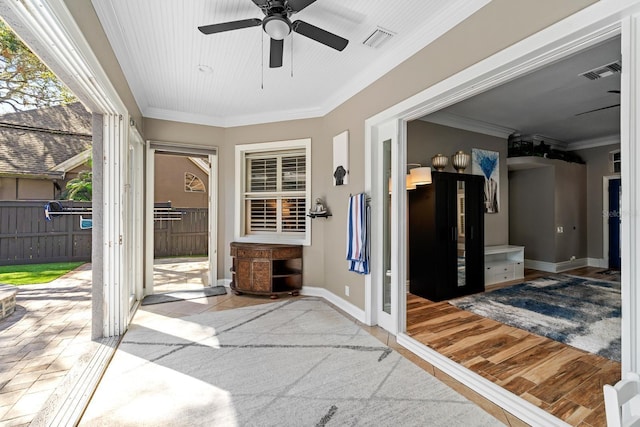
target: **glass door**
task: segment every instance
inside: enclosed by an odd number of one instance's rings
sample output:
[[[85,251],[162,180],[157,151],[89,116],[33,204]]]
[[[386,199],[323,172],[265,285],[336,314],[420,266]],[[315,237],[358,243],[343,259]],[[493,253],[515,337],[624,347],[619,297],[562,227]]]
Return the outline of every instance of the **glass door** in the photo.
[[[399,220],[398,205],[406,203],[405,184],[406,167],[404,159],[399,159],[398,136],[399,122],[394,120],[375,128],[372,151],[372,158],[375,173],[371,180],[372,216],[371,243],[372,243],[371,297],[370,309],[373,323],[394,334],[397,334],[399,324],[398,305],[402,304],[400,290],[405,288],[406,267],[397,268],[400,259],[404,259],[406,238],[396,239],[396,235],[405,236],[406,224]],[[398,232],[398,228],[402,228],[403,232]]]
[[[384,194],[382,210],[383,236],[383,261],[382,266],[383,272],[382,276],[381,311],[387,314],[391,315],[391,283],[392,279],[391,268],[391,207],[392,189],[391,166],[391,140],[386,140],[382,142],[383,157],[382,161],[384,174],[383,182],[388,182],[388,191]]]

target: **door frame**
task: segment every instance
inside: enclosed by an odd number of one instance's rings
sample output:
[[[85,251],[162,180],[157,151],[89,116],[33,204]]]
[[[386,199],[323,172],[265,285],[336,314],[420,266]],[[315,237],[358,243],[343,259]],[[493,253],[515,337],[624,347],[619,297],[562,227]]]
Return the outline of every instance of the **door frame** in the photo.
[[[217,286],[217,256],[218,198],[218,148],[170,142],[148,140],[146,155],[146,187],[145,210],[145,264],[144,295],[150,295],[154,293],[154,222],[155,160],[155,154],[159,150],[180,155],[208,156],[210,165],[208,183],[208,219],[208,286]]]
[[[143,197],[144,191],[144,162],[145,144],[143,138],[134,126],[129,126],[127,166],[127,182],[125,182],[126,204],[125,216],[126,234],[126,251],[128,255],[125,260],[126,264],[126,271],[131,272],[127,277],[129,291],[129,317],[127,323],[131,320],[138,304],[143,299],[144,255],[144,201]]]
[[[439,110],[492,88],[620,34],[623,59],[621,110],[622,185],[632,190],[623,192],[622,209],[625,231],[622,235],[622,292],[625,297],[622,302],[622,372],[638,371],[640,367],[640,341],[637,328],[640,309],[640,268],[623,260],[635,259],[639,249],[640,223],[637,213],[640,209],[640,195],[633,194],[633,189],[640,188],[640,177],[631,166],[640,164],[640,149],[636,148],[640,140],[640,131],[635,114],[640,108],[640,82],[635,77],[640,71],[640,1],[624,1],[603,0],[479,62],[403,101],[365,120],[365,163],[370,165],[371,171],[365,175],[365,187],[371,188],[371,178],[381,174],[371,156],[372,146],[375,142],[373,129],[386,123],[399,122],[399,157],[406,155],[406,130],[407,122]],[[541,409],[525,401],[486,379],[411,338],[406,333],[406,304],[391,308],[398,316],[397,342],[434,366],[497,404],[522,420],[533,425],[557,425],[559,420]],[[399,253],[392,260],[392,269],[399,270],[406,262],[406,257]],[[405,208],[399,197],[392,200],[392,211],[404,214]],[[368,304],[365,308],[365,317],[377,308]],[[402,178],[397,168],[392,176],[395,182]],[[380,282],[371,280],[367,286],[381,286]],[[402,235],[396,233],[391,239],[402,240]],[[402,304],[403,298],[398,294],[397,303]]]

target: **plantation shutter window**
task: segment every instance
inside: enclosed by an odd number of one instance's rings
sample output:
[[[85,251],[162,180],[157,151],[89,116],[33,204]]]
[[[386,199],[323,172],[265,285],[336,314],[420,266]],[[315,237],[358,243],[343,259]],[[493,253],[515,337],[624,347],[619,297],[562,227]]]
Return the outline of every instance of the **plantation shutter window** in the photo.
[[[309,241],[307,212],[310,193],[308,186],[309,173],[308,162],[309,148],[305,146],[266,150],[246,150],[241,152],[242,183],[241,194],[242,224],[239,237],[244,237],[248,240],[276,242],[280,241],[305,243]]]

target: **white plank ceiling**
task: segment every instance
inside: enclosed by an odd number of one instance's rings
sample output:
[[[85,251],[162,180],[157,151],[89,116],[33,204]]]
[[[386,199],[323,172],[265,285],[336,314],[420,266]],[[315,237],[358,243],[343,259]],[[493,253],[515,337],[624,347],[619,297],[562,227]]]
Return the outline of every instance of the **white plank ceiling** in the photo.
[[[204,36],[198,26],[252,18],[263,18],[265,14],[250,0],[91,0],[143,114],[147,117],[221,126],[230,126],[320,116],[328,112],[486,4],[489,0],[408,0],[397,2],[385,0],[319,0],[291,17],[291,21],[302,20],[348,39],[349,45],[341,53],[294,32],[285,39],[282,68],[269,69],[269,39],[260,26]],[[378,49],[361,44],[378,26],[397,34]]]

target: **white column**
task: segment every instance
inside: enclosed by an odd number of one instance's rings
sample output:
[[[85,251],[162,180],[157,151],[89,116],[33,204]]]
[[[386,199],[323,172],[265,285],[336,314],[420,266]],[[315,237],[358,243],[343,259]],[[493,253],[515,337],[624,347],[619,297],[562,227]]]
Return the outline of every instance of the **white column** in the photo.
[[[640,128],[637,123],[640,112],[640,81],[638,77],[640,70],[640,14],[622,19],[622,61],[623,67],[621,83],[621,124],[622,194],[621,234],[622,254],[621,258],[622,266],[622,373],[631,372],[640,372],[640,264],[640,223],[639,219],[640,207],[640,174],[638,170],[640,163]]]
[[[122,185],[122,177],[126,172],[122,167],[126,164],[123,157],[128,152],[122,148],[126,138],[121,114],[104,114],[103,149],[103,191],[102,206],[104,219],[103,228],[103,293],[104,297],[103,326],[103,337],[120,335],[127,329],[128,295],[123,291],[124,281],[124,233],[123,228],[124,220],[123,201],[124,189]]]

